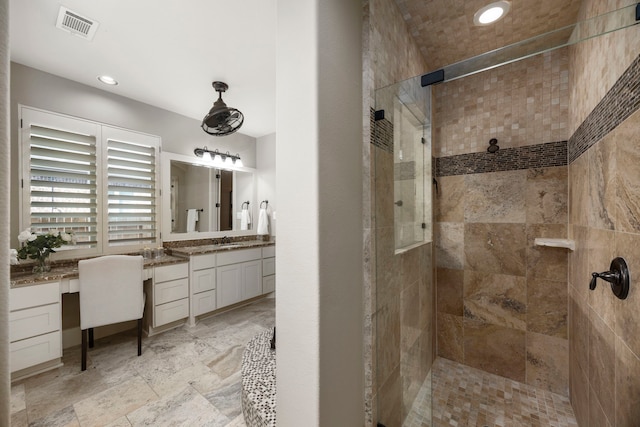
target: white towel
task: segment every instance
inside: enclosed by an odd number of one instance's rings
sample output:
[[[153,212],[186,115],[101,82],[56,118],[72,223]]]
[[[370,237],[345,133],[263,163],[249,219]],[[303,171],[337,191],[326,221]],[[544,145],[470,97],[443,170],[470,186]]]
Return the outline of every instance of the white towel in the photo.
[[[198,212],[197,209],[188,209],[187,216],[187,227],[186,231],[189,232],[195,232],[196,230],[196,224],[199,218]]]
[[[241,222],[240,226],[241,230],[248,230],[251,223],[251,220],[249,211],[247,208],[243,208],[241,212]]]
[[[257,234],[260,235],[264,235],[269,234],[268,223],[268,215],[266,209],[267,208],[261,208],[259,214],[258,224],[257,229]]]

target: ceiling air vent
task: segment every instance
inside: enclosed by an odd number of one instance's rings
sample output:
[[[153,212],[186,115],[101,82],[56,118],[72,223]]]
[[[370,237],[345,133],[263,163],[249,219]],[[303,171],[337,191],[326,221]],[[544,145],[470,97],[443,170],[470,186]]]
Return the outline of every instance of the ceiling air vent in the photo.
[[[56,27],[88,40],[92,40],[99,25],[97,21],[84,17],[62,6],[61,5],[57,20]]]

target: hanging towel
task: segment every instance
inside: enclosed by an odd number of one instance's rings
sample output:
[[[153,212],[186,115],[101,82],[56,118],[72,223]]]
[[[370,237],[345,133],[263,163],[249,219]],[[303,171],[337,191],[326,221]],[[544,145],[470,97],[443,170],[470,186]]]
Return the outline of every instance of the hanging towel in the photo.
[[[268,216],[266,208],[261,208],[259,214],[258,224],[257,229],[257,234],[260,235],[264,235],[269,234],[268,227]]]
[[[197,209],[188,209],[187,214],[187,227],[186,231],[189,232],[195,232],[196,230],[196,224],[199,218]]]
[[[241,230],[248,230],[251,223],[251,220],[249,211],[247,208],[243,208],[241,212],[241,222],[240,226]]]

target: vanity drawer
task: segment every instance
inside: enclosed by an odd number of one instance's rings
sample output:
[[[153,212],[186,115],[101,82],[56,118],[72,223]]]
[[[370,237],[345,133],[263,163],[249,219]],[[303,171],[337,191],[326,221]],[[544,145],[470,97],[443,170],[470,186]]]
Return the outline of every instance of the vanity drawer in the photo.
[[[216,253],[211,253],[213,254],[195,255],[191,257],[192,269],[197,270],[215,267],[216,263]]]
[[[187,298],[189,293],[188,289],[189,283],[188,278],[184,278],[182,279],[174,280],[155,284],[154,291],[154,305],[158,305],[178,300],[183,298]]]
[[[192,291],[194,295],[195,294],[206,291],[214,290],[216,282],[216,275],[215,268],[210,268],[204,270],[194,271],[191,280]]]
[[[154,327],[158,327],[189,316],[189,298],[185,298],[180,300],[160,305],[154,307]]]
[[[235,250],[223,252],[217,254],[217,266],[225,265],[260,259],[262,256],[261,248],[253,248],[251,249]]]
[[[9,306],[10,311],[54,303],[58,303],[60,298],[60,286],[59,282],[48,283],[10,289]]]
[[[19,341],[10,344],[9,348],[10,352],[10,368],[11,372],[17,371],[61,357],[61,338],[60,331],[56,331],[50,333]]]
[[[275,246],[269,246],[267,247],[263,247],[262,250],[262,256],[263,258],[274,257],[276,256]]]
[[[276,263],[275,262],[275,257],[271,257],[273,258],[267,258],[262,260],[262,274],[263,276],[267,276],[275,274]]]
[[[193,296],[193,303],[194,315],[196,316],[210,312],[216,309],[216,294],[215,290],[203,292]]]
[[[184,263],[171,265],[155,267],[154,270],[154,279],[156,283],[161,282],[184,278],[188,277],[188,263]]]
[[[12,342],[59,330],[61,323],[61,313],[60,304],[57,303],[11,312],[9,316],[9,326],[10,342]]]

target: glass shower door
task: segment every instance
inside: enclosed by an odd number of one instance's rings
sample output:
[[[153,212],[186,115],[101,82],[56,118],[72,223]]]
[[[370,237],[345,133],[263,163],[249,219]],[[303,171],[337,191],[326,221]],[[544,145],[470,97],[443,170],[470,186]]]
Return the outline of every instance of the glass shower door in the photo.
[[[415,78],[376,91],[376,120],[374,130],[375,175],[376,297],[375,316],[377,421],[386,427],[405,426],[431,426],[431,386],[430,371],[434,356],[434,329],[432,249],[432,179],[430,90],[421,87],[419,78]]]

